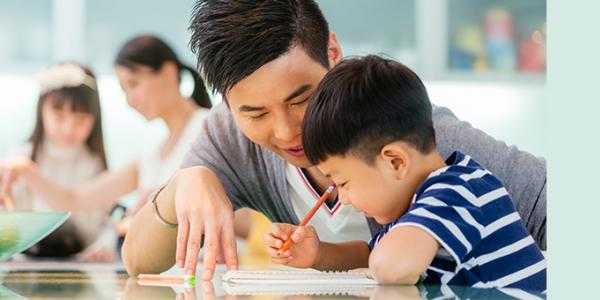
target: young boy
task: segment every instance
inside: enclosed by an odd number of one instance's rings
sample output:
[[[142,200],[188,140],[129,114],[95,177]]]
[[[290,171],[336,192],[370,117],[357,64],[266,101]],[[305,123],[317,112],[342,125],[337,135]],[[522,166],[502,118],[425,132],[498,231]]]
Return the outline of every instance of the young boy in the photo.
[[[303,146],[308,159],[337,184],[340,201],[386,225],[368,244],[368,274],[381,283],[414,284],[421,278],[424,282],[482,287],[510,287],[536,291],[546,291],[546,270],[544,256],[525,227],[501,181],[467,155],[457,151],[444,160],[436,150],[430,103],[425,87],[417,75],[401,63],[371,55],[343,61],[328,73],[318,87],[307,109],[303,124]],[[302,228],[304,238],[299,239],[297,232],[292,235],[294,242],[289,250],[279,256],[273,247],[269,250],[275,261],[294,266],[310,267],[315,262],[335,268],[338,260],[351,257],[355,259],[367,246],[365,242],[346,243],[333,248],[320,242],[313,229]],[[283,229],[284,224],[275,226],[273,236],[284,240],[291,231]]]

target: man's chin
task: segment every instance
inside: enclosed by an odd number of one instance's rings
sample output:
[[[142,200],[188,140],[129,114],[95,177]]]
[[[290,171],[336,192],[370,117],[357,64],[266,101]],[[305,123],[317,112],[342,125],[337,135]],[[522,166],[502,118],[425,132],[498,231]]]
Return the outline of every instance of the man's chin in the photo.
[[[297,167],[302,168],[308,168],[313,166],[307,158],[306,156],[298,157],[293,157],[289,155],[284,155],[283,158],[289,163]]]

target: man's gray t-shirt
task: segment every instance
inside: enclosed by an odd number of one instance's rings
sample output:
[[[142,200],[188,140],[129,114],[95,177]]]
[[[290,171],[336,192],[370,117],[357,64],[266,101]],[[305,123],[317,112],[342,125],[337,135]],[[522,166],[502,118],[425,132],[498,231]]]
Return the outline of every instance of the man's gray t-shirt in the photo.
[[[221,181],[227,194],[235,208],[248,207],[262,213],[272,221],[298,224],[299,220],[295,214],[288,193],[286,182],[286,162],[283,158],[271,151],[253,143],[239,130],[227,106],[222,103],[213,108],[203,124],[198,137],[183,161],[182,168],[194,166],[205,166],[212,170]],[[447,108],[434,106],[432,114],[436,136],[437,151],[445,158],[457,150],[470,156],[502,180],[527,228],[542,250],[546,249],[546,165],[545,160],[496,140],[482,131],[472,127],[469,123],[461,121]],[[382,228],[370,218],[369,223],[372,233]]]

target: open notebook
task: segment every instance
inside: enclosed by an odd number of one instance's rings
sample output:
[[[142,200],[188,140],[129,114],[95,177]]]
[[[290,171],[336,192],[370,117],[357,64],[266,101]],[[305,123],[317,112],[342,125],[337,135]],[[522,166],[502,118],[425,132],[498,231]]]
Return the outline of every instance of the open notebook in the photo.
[[[363,273],[339,272],[321,272],[313,270],[286,270],[284,271],[229,271],[222,275],[222,282],[224,290],[229,294],[235,295],[248,294],[273,294],[296,295],[355,295],[362,294],[376,286],[377,282],[368,278]]]

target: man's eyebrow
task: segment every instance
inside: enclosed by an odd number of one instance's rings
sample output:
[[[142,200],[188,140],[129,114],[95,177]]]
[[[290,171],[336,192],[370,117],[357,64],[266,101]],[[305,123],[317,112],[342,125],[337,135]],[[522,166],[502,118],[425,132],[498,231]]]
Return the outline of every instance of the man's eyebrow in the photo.
[[[309,84],[304,84],[298,88],[288,96],[285,98],[284,102],[290,101],[291,100],[305,92],[311,88],[311,85]]]
[[[291,93],[284,101],[285,102],[289,101],[300,95],[305,92],[311,88],[311,84],[304,84]],[[259,107],[247,105],[242,105],[237,109],[241,112],[250,112],[266,110],[264,106],[259,106]]]
[[[243,105],[238,108],[238,110],[241,112],[251,112],[265,110],[265,107],[263,106],[258,107],[246,105]]]

